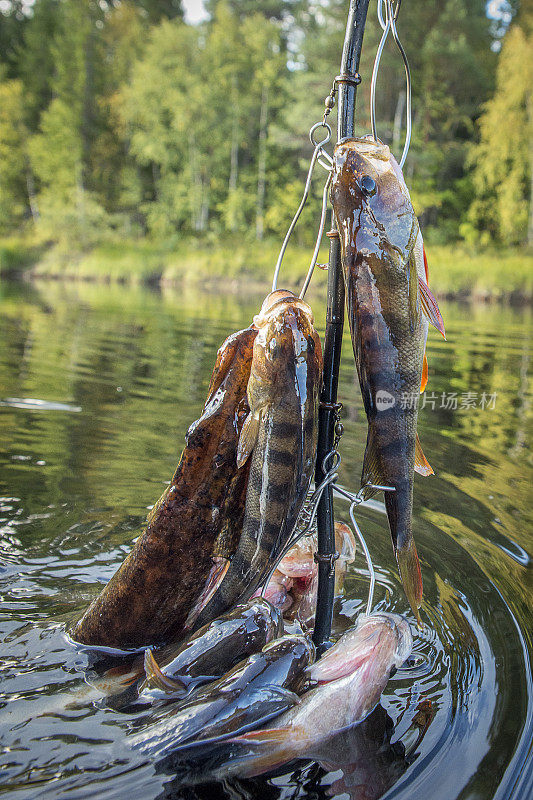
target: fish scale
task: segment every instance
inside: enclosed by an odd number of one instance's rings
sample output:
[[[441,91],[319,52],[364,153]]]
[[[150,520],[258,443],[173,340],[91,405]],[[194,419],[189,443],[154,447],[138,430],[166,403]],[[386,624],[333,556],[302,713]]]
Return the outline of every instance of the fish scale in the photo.
[[[407,597],[418,620],[422,594],[422,581],[412,530],[413,490],[415,467],[423,474],[431,474],[432,470],[422,453],[417,440],[417,402],[422,380],[427,323],[422,311],[428,297],[435,310],[432,324],[443,322],[427,285],[422,238],[403,177],[388,147],[367,137],[342,141],[336,148],[331,196],[340,239],[350,329],[361,390],[369,427],[361,484],[384,484],[395,489],[385,493],[385,504],[395,552]],[[367,487],[364,497],[369,497],[376,491]]]
[[[197,624],[220,613],[234,603],[250,597],[267,573],[289,539],[307,494],[313,473],[317,434],[317,404],[322,365],[320,341],[312,325],[312,313],[309,306],[286,292],[284,298],[273,304],[266,318],[257,317],[253,320],[259,328],[248,389],[250,412],[248,423],[257,426],[250,461],[243,528],[237,549],[219,586],[198,618]],[[240,438],[247,441],[246,421]]]

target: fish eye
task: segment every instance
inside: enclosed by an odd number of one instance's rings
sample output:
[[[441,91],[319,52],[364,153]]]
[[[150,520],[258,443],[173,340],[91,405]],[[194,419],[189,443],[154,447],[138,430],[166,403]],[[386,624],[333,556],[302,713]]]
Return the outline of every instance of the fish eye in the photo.
[[[372,196],[376,193],[377,189],[376,183],[374,179],[368,175],[363,175],[360,182],[361,190],[363,194],[368,197]]]

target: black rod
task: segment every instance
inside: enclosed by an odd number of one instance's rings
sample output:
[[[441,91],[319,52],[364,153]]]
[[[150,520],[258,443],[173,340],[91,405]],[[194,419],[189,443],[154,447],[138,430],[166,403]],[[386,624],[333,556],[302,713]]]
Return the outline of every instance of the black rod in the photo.
[[[344,284],[341,261],[339,236],[332,219],[332,229],[328,235],[330,239],[325,340],[324,345],[324,381],[320,401],[318,428],[318,439],[315,481],[317,486],[324,478],[323,459],[332,450],[335,438],[337,393],[344,318]],[[323,493],[317,511],[319,579],[313,639],[319,654],[326,649],[331,630],[334,595],[334,561],[328,558],[335,550],[333,491],[330,484]],[[350,5],[338,84],[338,140],[354,135],[356,90],[359,80],[358,71],[369,0],[350,0]]]

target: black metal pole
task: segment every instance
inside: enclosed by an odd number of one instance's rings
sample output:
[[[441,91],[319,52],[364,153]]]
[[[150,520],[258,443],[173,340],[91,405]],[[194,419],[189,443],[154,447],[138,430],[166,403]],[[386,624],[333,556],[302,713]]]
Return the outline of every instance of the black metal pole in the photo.
[[[344,316],[344,283],[341,264],[339,235],[333,222],[332,229],[328,234],[330,241],[327,299],[326,326],[324,345],[324,382],[320,400],[317,456],[315,480],[317,485],[324,479],[323,460],[333,448],[337,418],[337,394]],[[335,549],[333,494],[332,486],[328,486],[322,496],[317,511],[319,577],[315,623],[313,638],[319,654],[326,649],[331,630],[334,590],[333,556]],[[356,89],[360,79],[358,71],[369,0],[350,0],[350,4],[341,64],[341,72],[336,80],[338,87],[338,140],[354,135]]]

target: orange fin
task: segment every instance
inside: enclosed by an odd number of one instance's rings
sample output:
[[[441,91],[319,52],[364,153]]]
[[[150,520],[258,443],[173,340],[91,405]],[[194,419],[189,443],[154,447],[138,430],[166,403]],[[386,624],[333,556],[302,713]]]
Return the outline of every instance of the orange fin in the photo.
[[[427,385],[428,379],[428,363],[426,353],[424,353],[423,362],[422,375],[421,382],[420,393],[423,393]]]
[[[254,412],[250,412],[246,418],[242,428],[238,444],[237,453],[237,468],[242,467],[251,454],[255,446],[259,433],[260,413]]]
[[[232,737],[230,741],[234,742],[273,745],[278,745],[284,742],[295,729],[289,725],[283,727],[251,731],[236,737]]]
[[[429,274],[427,257],[424,245],[423,248],[423,252],[424,266],[426,278],[426,283],[430,284],[429,283]]]
[[[366,484],[380,485],[385,482],[382,476],[376,449],[375,438],[373,427],[369,425],[367,436],[367,443],[364,457],[361,484],[362,489],[364,486],[363,496],[365,500],[371,498],[377,491]]]
[[[402,582],[407,599],[416,619],[419,630],[422,626],[419,611],[422,599],[423,588],[421,572],[419,560],[415,544],[412,538],[407,547],[396,552],[396,556]]]
[[[205,607],[220,585],[230,565],[230,560],[221,556],[213,557],[214,563],[205,582],[204,587],[197,601],[189,613],[184,625],[185,629],[193,626],[201,612]]]
[[[275,768],[291,760],[297,755],[298,749],[294,743],[305,741],[306,735],[305,730],[299,727],[287,726],[273,729],[254,731],[229,739],[229,742],[251,746],[251,753],[240,759],[244,767],[244,775],[257,775]]]
[[[422,308],[425,315],[429,321],[442,335],[446,339],[444,324],[438,305],[437,301],[426,283],[418,276],[418,283],[420,292],[420,296]]]
[[[422,450],[419,438],[417,432],[415,443],[415,471],[420,474],[424,476],[429,476],[434,474],[434,471],[427,460]]]
[[[156,661],[151,649],[149,648],[145,651],[144,658],[144,667],[146,675],[146,683],[150,686],[161,690],[168,693],[179,691],[185,691],[185,685],[178,679],[169,677],[163,673]]]

